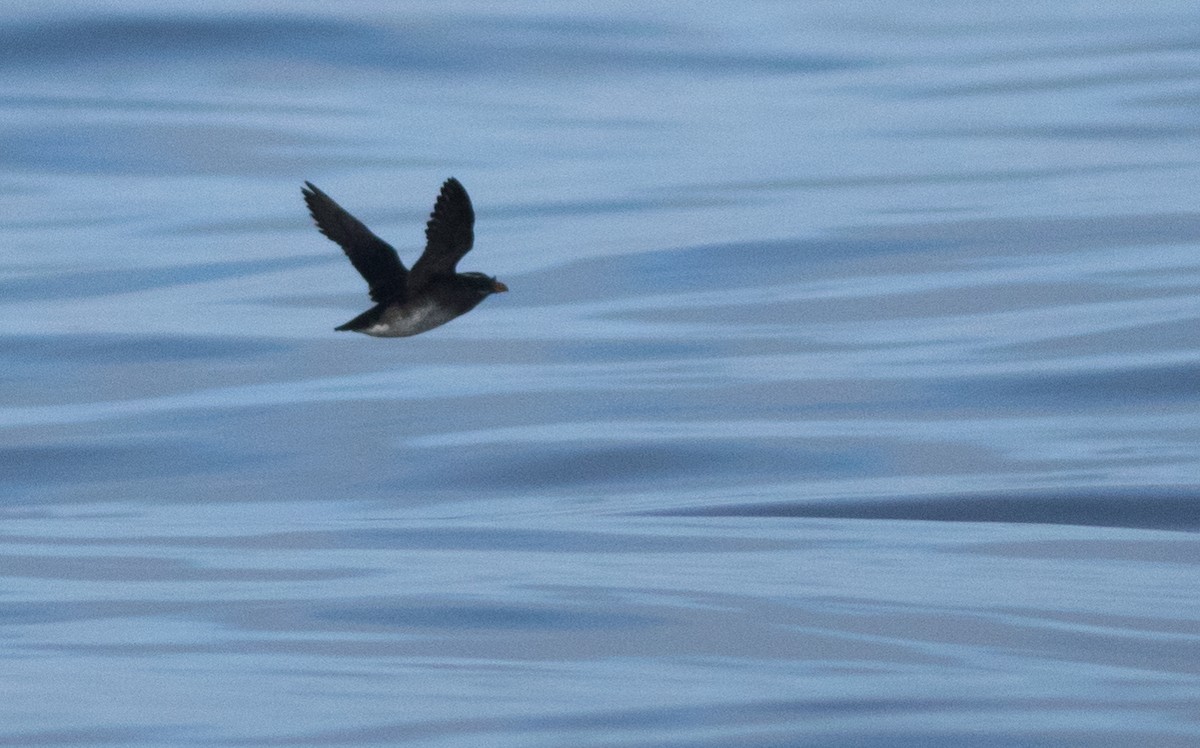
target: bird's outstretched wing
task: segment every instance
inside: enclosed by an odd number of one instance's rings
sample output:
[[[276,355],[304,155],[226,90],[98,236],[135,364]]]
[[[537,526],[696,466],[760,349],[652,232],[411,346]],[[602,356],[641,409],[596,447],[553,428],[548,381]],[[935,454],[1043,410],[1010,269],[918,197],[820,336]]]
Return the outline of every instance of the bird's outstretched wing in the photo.
[[[451,177],[444,182],[426,227],[427,244],[423,253],[414,265],[408,279],[409,289],[420,289],[434,276],[454,274],[458,261],[473,247],[473,227],[475,218],[470,199],[465,189],[457,179]]]
[[[356,269],[368,283],[372,300],[379,302],[405,298],[407,291],[407,271],[394,248],[375,235],[362,223],[310,182],[305,182],[302,194],[313,218],[321,232],[340,246]]]

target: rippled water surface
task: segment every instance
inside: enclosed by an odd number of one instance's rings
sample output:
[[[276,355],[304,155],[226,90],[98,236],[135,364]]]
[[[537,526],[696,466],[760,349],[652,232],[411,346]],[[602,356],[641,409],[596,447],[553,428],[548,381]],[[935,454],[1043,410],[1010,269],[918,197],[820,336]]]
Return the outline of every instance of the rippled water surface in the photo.
[[[14,3],[0,24],[0,744],[11,745],[848,746],[1200,745],[1200,209],[1200,19],[1191,3],[622,3],[160,2]],[[444,327],[411,339],[376,339],[332,330],[368,307],[364,282],[307,218],[298,187],[312,179],[414,261],[438,184],[452,174],[470,189],[478,216],[476,247],[461,267],[496,275],[512,288]]]

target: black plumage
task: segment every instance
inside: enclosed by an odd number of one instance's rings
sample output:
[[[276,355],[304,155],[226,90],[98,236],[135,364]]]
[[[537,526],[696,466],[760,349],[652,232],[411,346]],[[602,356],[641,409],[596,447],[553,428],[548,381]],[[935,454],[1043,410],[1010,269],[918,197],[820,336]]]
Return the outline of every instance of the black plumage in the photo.
[[[490,294],[507,291],[507,286],[494,278],[478,272],[457,273],[456,265],[474,245],[474,211],[465,188],[453,177],[443,184],[427,225],[425,250],[410,270],[406,269],[395,249],[371,232],[366,226],[310,182],[306,182],[302,194],[316,225],[323,234],[341,246],[353,265],[368,283],[370,296],[377,305],[335,329],[355,331],[382,337],[410,336],[432,329],[471,310]]]

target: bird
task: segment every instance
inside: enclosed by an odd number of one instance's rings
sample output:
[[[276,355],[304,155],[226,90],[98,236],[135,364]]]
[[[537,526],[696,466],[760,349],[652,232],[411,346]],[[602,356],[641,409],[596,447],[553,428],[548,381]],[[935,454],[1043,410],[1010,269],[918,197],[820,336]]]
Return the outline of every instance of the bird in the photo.
[[[353,331],[376,337],[404,337],[416,335],[440,326],[471,310],[490,294],[508,291],[508,287],[494,277],[478,272],[456,272],[456,265],[473,246],[475,215],[468,193],[457,179],[449,177],[442,185],[426,227],[426,247],[411,269],[407,269],[394,248],[371,232],[367,227],[311,182],[306,181],[301,192],[318,230],[341,247],[353,266],[367,282],[373,307],[334,329],[338,331]]]

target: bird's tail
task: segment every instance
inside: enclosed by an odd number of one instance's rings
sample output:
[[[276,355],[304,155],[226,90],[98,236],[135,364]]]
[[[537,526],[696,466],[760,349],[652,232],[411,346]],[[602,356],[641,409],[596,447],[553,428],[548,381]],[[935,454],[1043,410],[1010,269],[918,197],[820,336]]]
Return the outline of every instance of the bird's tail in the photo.
[[[383,304],[373,307],[347,322],[335,328],[335,331],[360,331],[374,326],[379,320],[383,312]]]

